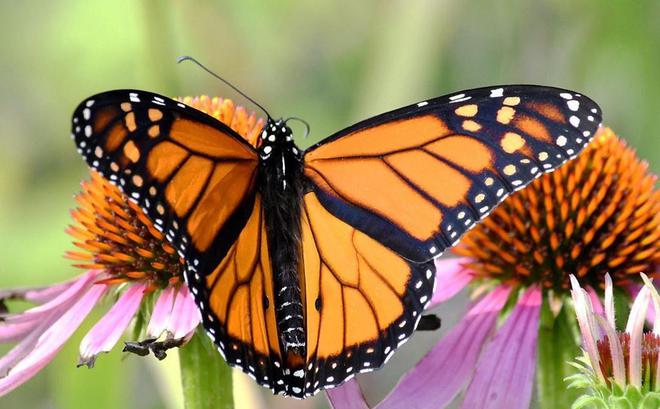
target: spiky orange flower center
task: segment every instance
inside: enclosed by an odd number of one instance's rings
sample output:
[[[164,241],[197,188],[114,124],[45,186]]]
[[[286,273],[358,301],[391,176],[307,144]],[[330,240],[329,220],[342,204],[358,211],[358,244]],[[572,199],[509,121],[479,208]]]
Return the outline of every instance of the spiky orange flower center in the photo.
[[[558,291],[566,291],[569,285],[568,274],[576,274],[581,282],[596,287],[601,286],[603,274],[609,272],[617,284],[627,281],[630,275],[645,272],[651,276],[655,275],[660,261],[660,191],[655,189],[656,176],[649,173],[647,164],[639,160],[633,151],[609,129],[602,129],[590,146],[577,158],[551,174],[543,176],[521,191],[514,194],[465,237],[454,251],[473,260],[469,265],[479,276],[513,284],[529,285],[538,283]]]
[[[108,284],[113,284],[128,281],[144,281],[149,283],[151,289],[163,288],[170,284],[179,283],[182,279],[183,261],[172,246],[165,240],[164,235],[155,228],[153,223],[143,212],[138,205],[131,201],[114,185],[94,171],[89,180],[82,182],[82,191],[75,197],[79,207],[72,211],[74,222],[66,231],[75,238],[74,245],[81,250],[67,252],[64,256],[79,262],[76,266],[87,269],[103,269],[109,277],[103,281]],[[240,135],[254,145],[264,122],[253,113],[249,113],[242,107],[236,107],[230,99],[202,97],[181,97],[179,100],[214,117],[229,126]]]
[[[652,383],[655,381],[658,369],[658,356],[660,353],[660,336],[647,331],[642,338],[642,348],[641,355],[642,373],[645,380]],[[597,342],[599,354],[601,371],[608,380],[614,376],[613,367],[612,356],[608,337]],[[629,367],[630,353],[630,334],[618,332],[617,335],[622,348],[625,369]],[[650,391],[654,389],[657,385],[649,384]]]

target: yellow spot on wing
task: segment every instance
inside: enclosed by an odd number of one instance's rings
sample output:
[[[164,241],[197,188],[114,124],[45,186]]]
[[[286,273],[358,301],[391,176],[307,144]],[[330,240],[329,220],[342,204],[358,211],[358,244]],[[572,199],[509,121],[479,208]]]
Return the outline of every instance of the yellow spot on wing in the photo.
[[[126,114],[125,119],[125,123],[127,128],[130,132],[134,132],[137,128],[136,122],[135,120],[135,116],[134,112],[130,112]]]
[[[510,165],[506,165],[503,169],[504,174],[508,176],[510,176],[516,173],[516,169],[515,165],[509,164]]]
[[[512,108],[508,106],[503,106],[505,107],[500,108],[497,113],[497,121],[503,124],[507,124],[511,122],[515,113],[515,109]]]
[[[126,157],[131,161],[135,163],[139,160],[140,156],[140,154],[139,150],[133,141],[128,141],[124,146],[123,151]]]
[[[160,129],[159,125],[154,125],[150,127],[148,131],[148,135],[153,138],[157,137],[160,133]]]
[[[155,122],[156,121],[160,120],[163,116],[163,113],[159,110],[154,108],[150,108],[148,111],[148,115],[150,120]]]
[[[465,117],[472,117],[476,115],[478,111],[478,106],[475,104],[470,104],[468,105],[464,105],[456,109],[455,112],[457,115]]]
[[[513,106],[518,105],[520,102],[520,98],[518,97],[508,97],[504,99],[503,103],[504,105]]]
[[[509,153],[513,153],[525,145],[525,140],[521,136],[516,133],[512,132],[507,132],[501,140],[501,146],[505,152]]]
[[[479,131],[481,129],[481,125],[478,123],[472,120],[464,120],[462,126],[463,128],[468,131],[475,132]]]

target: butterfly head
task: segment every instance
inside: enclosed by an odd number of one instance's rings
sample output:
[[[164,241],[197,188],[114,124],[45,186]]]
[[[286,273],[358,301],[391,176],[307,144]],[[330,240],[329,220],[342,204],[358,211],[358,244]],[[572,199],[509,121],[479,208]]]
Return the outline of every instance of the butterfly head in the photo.
[[[274,153],[278,153],[284,151],[293,151],[294,154],[298,155],[298,150],[295,146],[293,139],[291,128],[287,125],[285,120],[281,118],[276,120],[269,118],[260,135],[259,148],[260,155],[263,160],[270,158]]]

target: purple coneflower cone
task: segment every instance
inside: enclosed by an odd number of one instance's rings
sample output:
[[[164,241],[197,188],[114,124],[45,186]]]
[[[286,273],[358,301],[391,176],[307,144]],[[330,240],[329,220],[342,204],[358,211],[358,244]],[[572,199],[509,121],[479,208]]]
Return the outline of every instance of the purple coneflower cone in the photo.
[[[582,154],[553,173],[542,176],[524,189],[513,194],[488,217],[467,234],[454,251],[461,259],[436,260],[438,291],[434,297],[435,305],[450,298],[468,285],[473,302],[467,314],[399,382],[385,399],[374,407],[380,409],[402,407],[420,409],[442,408],[457,400],[460,408],[525,409],[530,407],[534,386],[538,385],[537,372],[541,308],[545,302],[553,320],[567,316],[562,312],[563,305],[571,302],[569,274],[575,274],[584,286],[584,298],[599,315],[613,316],[612,305],[602,306],[599,299],[604,290],[604,276],[609,273],[614,285],[629,292],[639,288],[639,272],[645,272],[651,277],[660,277],[660,191],[654,188],[657,178],[626,144],[609,129],[601,128],[590,145]],[[328,391],[330,401],[335,409],[368,407],[354,379],[350,384]],[[585,338],[585,345],[596,347],[600,339]],[[612,299],[611,287],[604,292],[607,299]],[[646,308],[642,313],[652,315],[653,309]]]

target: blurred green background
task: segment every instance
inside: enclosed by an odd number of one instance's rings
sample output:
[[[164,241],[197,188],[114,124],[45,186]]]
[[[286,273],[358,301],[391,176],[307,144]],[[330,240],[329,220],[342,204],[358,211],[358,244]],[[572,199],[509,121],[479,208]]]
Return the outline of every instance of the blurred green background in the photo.
[[[61,255],[72,246],[63,231],[69,221],[68,211],[74,204],[72,197],[87,171],[69,139],[70,116],[77,103],[93,93],[115,88],[141,88],[173,96],[206,94],[236,97],[228,88],[192,65],[175,65],[177,55],[191,54],[243,89],[276,115],[295,115],[307,119],[313,128],[310,139],[297,141],[303,147],[358,120],[403,105],[466,88],[505,83],[538,83],[579,90],[600,103],[607,124],[634,146],[657,174],[660,167],[660,131],[655,129],[660,111],[660,1],[488,1],[352,1],[316,2],[297,0],[270,2],[252,1],[81,1],[75,0],[10,2],[0,1],[0,222],[0,287],[51,283],[78,274]],[[1,408],[108,408],[167,409],[180,407],[175,356],[161,364],[152,359],[124,359],[118,351],[100,358],[94,370],[76,369],[77,345],[83,330],[49,367],[23,387],[0,400]],[[373,398],[381,396],[439,334],[420,334],[380,373],[361,379]],[[252,407],[326,407],[323,397],[303,402],[271,398],[248,380],[237,395]],[[464,305],[459,301],[446,306],[444,328],[449,327]]]

